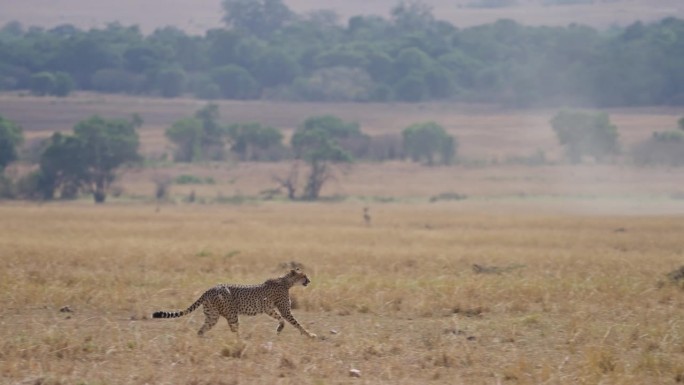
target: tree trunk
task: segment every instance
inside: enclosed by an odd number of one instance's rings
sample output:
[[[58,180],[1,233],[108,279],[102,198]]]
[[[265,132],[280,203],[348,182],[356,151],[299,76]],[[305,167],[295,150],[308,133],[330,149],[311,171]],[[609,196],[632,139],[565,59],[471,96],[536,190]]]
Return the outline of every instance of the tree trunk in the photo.
[[[311,172],[309,176],[305,192],[304,198],[307,200],[316,200],[319,198],[320,192],[325,181],[328,177],[327,170],[327,166],[326,162],[316,161],[311,162]]]
[[[95,184],[95,188],[93,192],[93,196],[95,204],[100,204],[104,203],[106,199],[105,182],[104,180],[100,179],[98,179]]]
[[[106,198],[106,194],[102,191],[96,191],[92,193],[94,194],[93,195],[95,203],[100,204],[104,203]]]

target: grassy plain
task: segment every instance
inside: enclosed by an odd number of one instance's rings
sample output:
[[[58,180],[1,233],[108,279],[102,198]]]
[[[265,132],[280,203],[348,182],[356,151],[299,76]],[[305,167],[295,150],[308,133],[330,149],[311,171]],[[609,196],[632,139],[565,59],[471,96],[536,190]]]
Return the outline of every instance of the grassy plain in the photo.
[[[407,123],[434,119],[460,138],[465,165],[431,168],[406,162],[358,163],[329,183],[323,194],[333,201],[314,203],[257,200],[260,191],[274,186],[272,176],[286,172],[288,165],[259,163],[178,165],[165,163],[123,171],[118,187],[123,194],[95,207],[87,198],[70,203],[0,203],[0,384],[417,384],[631,384],[684,382],[684,293],[680,286],[668,283],[664,274],[684,264],[684,211],[681,169],[631,167],[623,164],[570,166],[558,164],[533,167],[512,164],[505,159],[543,150],[552,161],[561,155],[547,122],[555,111],[509,111],[489,107],[440,104],[394,105],[254,103],[220,102],[224,121],[258,121],[291,131],[309,115],[328,112],[360,123],[369,134],[398,133]],[[310,341],[289,326],[277,337],[274,322],[266,316],[241,318],[242,341],[238,341],[223,321],[204,338],[195,336],[203,318],[200,312],[176,320],[151,320],[152,311],[186,308],[208,287],[221,282],[256,283],[282,273],[291,261],[302,263],[314,282],[309,287],[292,289],[296,302],[295,316],[321,339]],[[79,120],[94,113],[110,117],[140,112],[146,123],[141,129],[142,153],[151,158],[169,150],[162,133],[170,123],[204,105],[199,101],[84,95],[61,99],[0,95],[0,113],[23,124],[29,143],[56,130],[67,131]],[[673,128],[680,111],[669,109],[609,110],[626,148],[657,130]],[[158,206],[153,202],[154,178],[185,175],[214,179],[212,184],[171,186],[171,198]],[[475,274],[472,264],[500,268],[496,274]],[[464,194],[467,200],[429,200],[439,195]],[[361,213],[370,206],[371,226],[365,224]],[[348,376],[351,368],[360,370],[360,379]],[[183,201],[194,190],[195,204]]]
[[[153,205],[115,203],[96,208],[89,204],[0,204],[0,309],[0,368],[2,383],[61,384],[381,384],[441,383],[446,384],[672,384],[684,381],[684,292],[677,285],[666,283],[665,273],[683,264],[682,215],[594,215],[561,213],[552,209],[529,210],[512,204],[486,207],[467,201],[406,204],[385,204],[371,207],[372,225],[364,225],[360,203],[225,205],[166,205],[156,212]],[[265,315],[241,318],[242,341],[238,341],[223,320],[204,339],[195,336],[203,318],[200,311],[176,320],[150,320],[151,312],[188,307],[205,289],[219,282],[255,283],[281,273],[292,260],[303,264],[313,284],[291,290],[296,300],[295,316],[321,339],[310,341],[288,325],[280,336],[275,336],[275,322]],[[504,268],[499,274],[476,274],[471,268],[473,263]],[[360,370],[361,378],[349,377],[351,368]],[[73,312],[59,312],[66,305]]]
[[[443,125],[461,141],[461,155],[487,167],[467,166],[428,169],[408,163],[358,164],[329,184],[323,194],[352,197],[342,202],[314,204],[243,201],[235,197],[252,196],[273,185],[272,176],[285,172],[287,166],[270,164],[166,166],[126,171],[121,178],[122,196],[99,208],[87,201],[53,204],[0,203],[0,384],[437,384],[684,384],[684,293],[680,287],[666,282],[665,273],[684,264],[682,170],[638,169],[618,165],[521,167],[504,163],[508,157],[529,155],[541,149],[553,160],[561,154],[547,122],[556,111],[512,111],[446,104],[382,105],[249,102],[220,102],[225,120],[257,121],[291,131],[310,115],[329,112],[360,123],[369,134],[397,133],[408,124],[431,119]],[[0,114],[23,124],[29,142],[69,129],[78,121],[94,113],[110,117],[140,112],[146,123],[141,132],[144,154],[154,157],[169,151],[162,130],[204,105],[198,101],[87,95],[58,99],[0,94]],[[313,282],[309,287],[292,289],[297,305],[294,315],[321,339],[309,341],[289,326],[277,337],[274,322],[265,316],[241,318],[242,341],[237,341],[223,321],[202,340],[195,335],[202,321],[201,311],[177,320],[151,320],[152,311],[185,308],[210,286],[220,282],[255,283],[279,274],[292,261],[303,263]],[[0,25],[12,20],[49,27],[69,22],[83,28],[100,27],[113,20],[139,25],[145,33],[170,24],[196,34],[221,25],[220,1],[108,1],[58,0],[49,2],[0,0]],[[544,7],[541,0],[518,1],[519,6],[499,9],[465,8],[470,1],[434,1],[435,16],[465,27],[506,17],[528,24],[566,25],[573,22],[601,27],[684,14],[680,0],[622,0],[572,6]],[[609,110],[626,149],[658,130],[673,128],[682,111],[669,109]],[[212,177],[215,185],[172,186],[172,200],[159,207],[150,203],[156,177],[182,174]],[[326,1],[344,19],[355,14],[386,13],[396,1]],[[294,0],[286,3],[299,13],[320,7],[320,1]],[[468,200],[428,203],[430,197],[443,193],[466,194]],[[475,274],[474,264],[502,267],[500,274]],[[371,206],[372,226],[363,224],[362,207]],[[192,191],[197,191],[198,204],[180,203]],[[228,196],[234,204],[201,204]],[[360,370],[360,379],[348,376],[351,368]]]

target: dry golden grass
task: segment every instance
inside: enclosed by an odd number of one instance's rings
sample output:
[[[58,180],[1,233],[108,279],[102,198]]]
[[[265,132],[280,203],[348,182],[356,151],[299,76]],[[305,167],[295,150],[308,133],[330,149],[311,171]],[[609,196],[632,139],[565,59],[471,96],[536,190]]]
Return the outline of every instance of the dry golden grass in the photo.
[[[324,194],[350,197],[340,204],[314,204],[233,200],[234,204],[200,204],[226,198],[257,196],[261,190],[273,187],[272,175],[287,172],[287,164],[236,164],[165,165],[124,171],[119,183],[124,195],[99,208],[86,200],[41,205],[0,203],[0,370],[2,383],[68,384],[291,384],[388,383],[503,384],[576,383],[638,384],[684,382],[684,292],[674,284],[659,285],[666,273],[684,263],[681,184],[683,169],[638,169],[616,165],[551,166],[425,167],[401,161],[378,164],[357,164],[326,186]],[[436,120],[460,137],[466,156],[483,159],[528,153],[540,147],[549,154],[559,153],[547,123],[552,111],[502,111],[490,108],[441,104],[411,105],[307,104],[221,102],[223,116],[242,121],[257,120],[291,130],[309,115],[331,112],[358,122],[371,134],[398,132],[410,121]],[[237,341],[223,321],[202,340],[195,335],[202,321],[201,312],[176,320],[150,320],[152,311],[185,308],[207,288],[219,282],[254,283],[279,275],[290,261],[303,263],[314,284],[293,290],[298,306],[294,313],[307,328],[324,338],[312,342],[289,326],[277,337],[274,322],[266,316],[241,318],[242,341]],[[145,156],[165,151],[163,128],[202,105],[199,101],[84,95],[66,99],[0,96],[0,109],[24,125],[30,139],[69,128],[92,112],[115,117],[139,111],[147,123],[140,131]],[[610,111],[626,145],[645,138],[652,130],[672,127],[679,112],[671,109]],[[215,184],[172,186],[170,200],[157,207],[151,204],[155,177],[182,174],[214,178]],[[466,201],[427,203],[429,197],[448,192],[469,195]],[[502,274],[474,274],[473,263],[503,268]],[[362,207],[371,207],[372,227],[364,226]],[[180,201],[194,189],[199,202],[191,205]],[[361,370],[361,378],[349,378],[350,368]],[[74,312],[59,312],[66,305]]]
[[[337,171],[334,179],[327,182],[322,191],[323,197],[370,203],[426,202],[442,194],[461,194],[466,196],[469,204],[482,206],[519,204],[531,208],[547,205],[568,212],[652,214],[684,214],[682,181],[684,177],[684,168],[642,168],[614,165],[589,165],[573,166],[559,165],[534,167],[505,165],[481,167],[458,166],[442,167],[428,167],[408,162],[387,162],[383,163],[359,163]],[[181,175],[191,175],[201,179],[211,178],[215,183],[207,184],[170,185],[168,202],[181,203],[193,193],[199,203],[222,202],[239,204],[263,199],[262,192],[277,187],[273,175],[287,176],[290,165],[285,163],[261,163],[172,165],[124,171],[116,183],[123,196],[111,200],[127,201],[134,200],[151,201],[155,190],[154,180],[163,179],[171,180]],[[304,185],[303,175],[300,179],[300,188]],[[275,198],[285,200],[284,194]]]
[[[372,206],[372,226],[363,225],[361,204],[167,205],[157,213],[152,205],[118,203],[99,207],[83,203],[33,205],[0,204],[0,371],[4,383],[59,384],[339,384],[343,383],[548,384],[664,384],[684,381],[684,292],[674,284],[657,285],[669,271],[684,264],[682,241],[684,221],[681,215],[645,216],[560,214],[557,210],[529,211],[503,205],[487,208],[469,202]],[[289,325],[276,337],[275,322],[265,316],[241,317],[241,342],[222,321],[204,339],[195,336],[203,318],[200,312],[175,320],[151,320],[151,311],[185,308],[207,288],[219,282],[254,283],[281,273],[283,263],[302,262],[313,281],[309,287],[292,289],[297,305],[295,316],[322,339],[310,341]],[[500,274],[474,274],[472,263],[511,269]],[[361,370],[361,378],[350,378],[350,368]],[[66,305],[74,312],[59,312]]]

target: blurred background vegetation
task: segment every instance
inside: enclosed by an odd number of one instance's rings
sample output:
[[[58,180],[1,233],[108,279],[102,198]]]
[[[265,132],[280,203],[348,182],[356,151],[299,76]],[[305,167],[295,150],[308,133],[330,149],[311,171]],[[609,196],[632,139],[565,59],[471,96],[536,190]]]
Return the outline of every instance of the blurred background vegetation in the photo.
[[[238,162],[285,162],[289,169],[272,174],[272,183],[291,200],[318,200],[323,186],[353,162],[411,161],[431,167],[470,163],[460,152],[465,147],[453,128],[428,118],[402,122],[395,133],[370,134],[357,120],[348,121],[329,113],[310,115],[286,129],[281,122],[246,121],[230,115],[224,122],[216,99],[336,102],[418,102],[477,103],[514,109],[559,109],[547,122],[564,154],[562,159],[547,158],[546,149],[539,147],[531,154],[506,159],[506,163],[536,166],[565,162],[577,164],[582,162],[674,167],[684,165],[684,117],[666,127],[648,127],[650,135],[628,146],[621,140],[619,127],[611,122],[607,107],[678,106],[684,104],[684,20],[672,17],[649,23],[635,22],[628,26],[601,29],[575,24],[562,27],[526,26],[509,19],[462,29],[435,17],[430,6],[418,1],[399,1],[386,16],[353,16],[344,22],[332,9],[295,14],[282,0],[222,0],[224,26],[195,36],[175,27],[164,27],[144,35],[138,26],[113,25],[85,30],[67,24],[47,29],[10,22],[0,29],[0,91],[13,91],[21,97],[27,95],[65,97],[76,90],[169,98],[183,97],[210,100],[191,115],[167,123],[163,137],[169,145],[159,157],[141,153],[139,131],[144,117],[81,116],[69,134],[62,128],[50,136],[26,135],[23,121],[7,119],[11,111],[0,111],[0,198],[39,199],[74,199],[85,193],[101,204],[112,193],[118,169],[128,165],[156,166],[167,163]],[[166,197],[172,178],[154,176],[156,199]],[[478,7],[509,7],[510,1],[479,1]],[[6,173],[10,163],[22,163]]]
[[[428,5],[418,2],[399,2],[390,12],[388,17],[358,15],[343,21],[334,11],[322,10],[301,15],[291,11],[282,0],[223,0],[225,27],[208,30],[204,35],[192,35],[174,27],[161,28],[144,35],[138,26],[111,24],[104,28],[83,30],[68,24],[52,28],[27,27],[18,22],[9,22],[0,31],[0,90],[28,90],[37,95],[66,95],[75,90],[170,97],[191,96],[202,99],[248,99],[338,101],[399,101],[414,102],[437,100],[496,103],[516,107],[545,106],[600,106],[684,105],[684,20],[669,18],[647,24],[636,22],[628,26],[598,30],[588,26],[573,24],[564,27],[528,26],[507,20],[461,29],[446,21],[437,19]]]

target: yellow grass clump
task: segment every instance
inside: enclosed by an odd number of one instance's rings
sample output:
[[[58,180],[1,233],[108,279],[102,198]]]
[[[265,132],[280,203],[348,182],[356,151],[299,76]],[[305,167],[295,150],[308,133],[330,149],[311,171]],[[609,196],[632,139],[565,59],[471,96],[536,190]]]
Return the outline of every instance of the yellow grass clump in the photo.
[[[81,203],[37,205],[0,205],[0,369],[3,383],[61,384],[340,384],[344,383],[403,384],[430,383],[457,384],[620,384],[675,383],[684,381],[684,292],[678,284],[669,282],[665,274],[683,264],[683,217],[530,213],[515,209],[495,211],[449,202],[430,204],[385,204],[374,207],[372,225],[364,224],[361,205],[355,203],[163,206],[158,213],[151,204],[113,204],[97,207]],[[202,339],[195,335],[203,320],[201,310],[176,320],[151,320],[152,311],[183,309],[215,283],[258,283],[282,273],[294,262],[302,264],[313,284],[292,289],[297,320],[321,338],[310,341],[288,324],[280,336],[275,335],[276,322],[265,316],[241,317],[241,340],[236,338],[223,320]],[[486,268],[475,272],[473,263]]]

